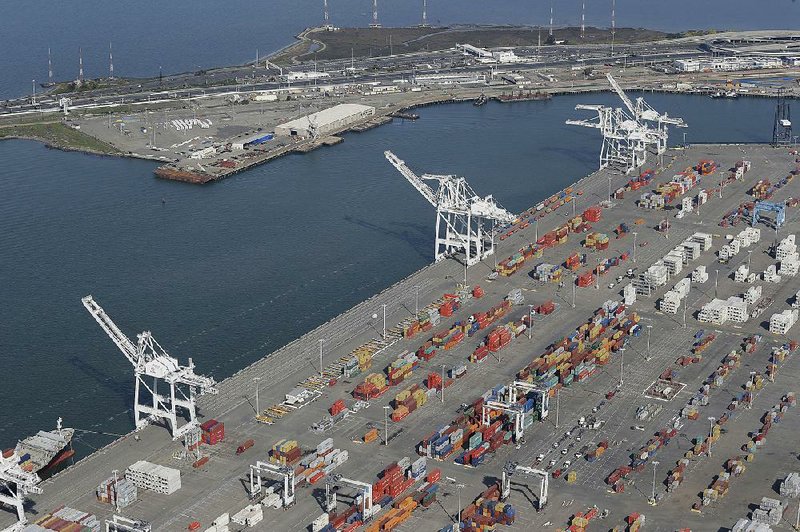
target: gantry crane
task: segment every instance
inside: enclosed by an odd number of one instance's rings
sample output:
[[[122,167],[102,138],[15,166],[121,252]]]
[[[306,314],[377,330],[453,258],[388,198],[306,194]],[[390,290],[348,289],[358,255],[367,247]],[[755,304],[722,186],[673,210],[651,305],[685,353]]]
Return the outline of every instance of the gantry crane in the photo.
[[[338,474],[328,476],[326,483],[326,503],[325,510],[329,513],[335,511],[337,503],[336,484],[345,484],[357,488],[361,493],[362,498],[361,511],[365,521],[371,518],[374,512],[372,502],[372,484],[346,478]]]
[[[548,499],[549,479],[549,475],[546,471],[527,467],[521,466],[514,462],[507,462],[502,472],[501,485],[501,491],[500,500],[506,500],[510,494],[510,477],[517,471],[530,475],[534,475],[540,479],[540,486],[537,507],[537,511],[541,511],[545,506]]]
[[[390,151],[384,151],[385,157],[417,190],[437,211],[435,250],[435,258],[437,262],[458,251],[464,251],[466,264],[470,266],[475,264],[494,253],[493,227],[487,230],[487,222],[512,223],[517,217],[500,206],[491,195],[482,198],[477,195],[464,178],[451,175],[435,175],[425,174],[418,176],[400,159]],[[438,181],[438,187],[435,191],[425,181]]]
[[[785,221],[785,217],[786,207],[784,203],[778,203],[763,201],[756,201],[753,210],[751,222],[751,226],[755,226],[759,222],[761,213],[766,212],[772,212],[776,213],[775,225],[776,229],[780,229]]]
[[[283,482],[283,490],[281,495],[282,499],[283,507],[287,508],[294,504],[295,500],[295,496],[296,480],[293,468],[289,466],[280,466],[266,462],[258,461],[254,465],[250,465],[250,497],[254,498],[262,492],[262,473],[269,474],[276,477],[280,477]]]
[[[599,105],[591,105],[579,104],[574,109],[592,111],[597,112],[597,118],[586,120],[567,120],[565,124],[599,129],[603,137],[600,154],[600,169],[612,166],[621,167],[627,174],[644,164],[646,160],[647,146],[652,136],[646,128],[642,128],[636,120],[626,114],[622,109]]]
[[[668,126],[673,125],[677,127],[688,127],[682,118],[671,117],[666,113],[660,113],[650,106],[642,97],[636,98],[635,103],[630,100],[621,87],[611,74],[607,72],[606,76],[613,89],[617,94],[633,117],[647,132],[649,143],[654,145],[658,156],[663,155],[667,149],[668,137]],[[654,131],[647,127],[646,121],[655,124],[656,128]]]
[[[481,421],[482,425],[487,426],[491,425],[490,412],[493,410],[503,411],[513,417],[514,421],[514,440],[519,443],[524,436],[526,414],[522,407],[518,402],[519,397],[523,396],[530,392],[534,393],[536,397],[540,420],[545,419],[549,413],[549,394],[547,390],[543,390],[537,386],[529,383],[518,381],[514,381],[507,388],[506,396],[505,400],[493,401],[487,401],[483,403],[481,414]]]
[[[217,393],[216,383],[213,378],[195,374],[193,361],[190,357],[188,366],[182,366],[161,347],[148,330],[137,335],[137,344],[133,343],[117,326],[90,295],[82,298],[84,306],[133,366],[135,378],[134,416],[137,431],[157,420],[163,420],[168,424],[174,441],[179,439],[198,425],[196,413],[196,394]],[[142,386],[152,395],[152,404],[140,403]],[[178,409],[184,409],[188,415],[188,420],[183,426],[178,426]],[[158,394],[158,381],[164,381],[169,387],[169,395]],[[152,378],[152,388],[147,382],[146,378]]]
[[[8,455],[0,454],[0,503],[13,507],[16,511],[18,522],[10,527],[3,530],[7,532],[16,532],[25,528],[27,521],[24,511],[24,499],[29,494],[39,494],[43,492],[38,485],[40,478],[34,473],[26,471],[19,464],[20,458],[16,451],[11,451]]]

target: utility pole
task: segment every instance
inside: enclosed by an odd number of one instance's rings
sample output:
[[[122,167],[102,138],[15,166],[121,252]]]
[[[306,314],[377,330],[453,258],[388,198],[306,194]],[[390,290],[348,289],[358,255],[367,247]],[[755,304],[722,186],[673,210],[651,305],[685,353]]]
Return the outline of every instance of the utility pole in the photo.
[[[82,85],[84,78],[83,64],[82,57],[82,48],[83,47],[79,48],[79,66],[78,85]]]
[[[715,417],[711,416],[707,418],[710,422],[709,441],[708,452],[708,456],[711,457],[711,452],[712,442],[710,438],[713,434],[713,424],[716,419]]]
[[[652,491],[652,495],[651,499],[653,504],[655,504],[655,492],[656,472],[656,468],[659,464],[661,462],[657,461],[653,461],[653,478]]]
[[[577,277],[574,273],[573,275],[572,286],[572,306],[573,310],[576,306],[576,293]]]
[[[320,375],[322,378],[323,372],[323,359],[324,343],[324,339],[319,339],[319,367]]]
[[[531,339],[532,337],[532,321],[533,309],[534,305],[530,304],[529,305],[529,313],[528,334],[528,338]]]
[[[324,23],[326,27],[329,25],[329,17],[328,0],[324,0]]]
[[[258,384],[261,379],[261,377],[254,377],[253,379],[255,383],[256,387],[255,391],[256,405],[256,416],[260,415],[259,394],[259,384]]]
[[[420,289],[419,285],[415,285],[416,294],[415,301],[415,318],[419,318],[419,289]]]
[[[445,366],[444,363],[441,367],[441,402],[444,403],[444,399],[445,379]]]
[[[549,37],[553,37],[553,11],[554,9],[553,4],[553,0],[551,0],[550,9],[550,18],[549,33]]]
[[[715,290],[714,295],[715,293],[715,299],[718,298],[718,277],[719,269],[715,270]]]
[[[647,345],[647,360],[648,362],[651,358],[651,331],[653,326],[651,325],[647,325],[648,334]]]
[[[620,348],[619,351],[621,356],[620,361],[620,374],[619,387],[621,388],[624,383],[623,377],[624,373],[624,356],[625,348]]]
[[[560,388],[556,388],[556,412],[555,427],[557,430],[559,426],[559,422],[560,400]]]
[[[110,41],[109,46],[109,79],[112,80],[114,79],[114,74],[113,55],[112,44]]]
[[[688,299],[688,293],[684,299],[683,320],[683,326],[684,330],[687,327],[686,320],[687,311]]]
[[[52,65],[51,54],[51,50],[52,49],[48,48],[48,85],[52,86],[53,84],[53,74]]]
[[[428,26],[427,17],[427,0],[423,0],[422,22],[422,27],[426,27]]]
[[[391,407],[387,405],[383,407],[384,411],[385,431],[384,446],[388,446],[388,412],[391,408]]]
[[[385,341],[386,337],[386,309],[387,305],[383,303],[382,308],[383,306],[383,338]]]
[[[582,3],[581,27],[581,39],[585,39],[585,12],[586,4],[585,0],[583,0]]]
[[[612,181],[612,177],[610,174],[608,177],[608,194],[607,198],[609,202],[610,201],[612,196],[611,191]]]
[[[35,79],[33,79],[32,82],[32,104],[35,105],[36,103],[36,88]]]
[[[616,0],[612,0],[612,27],[611,31],[612,35],[611,52],[612,58],[614,54],[615,35],[616,27],[615,8],[616,4]]]

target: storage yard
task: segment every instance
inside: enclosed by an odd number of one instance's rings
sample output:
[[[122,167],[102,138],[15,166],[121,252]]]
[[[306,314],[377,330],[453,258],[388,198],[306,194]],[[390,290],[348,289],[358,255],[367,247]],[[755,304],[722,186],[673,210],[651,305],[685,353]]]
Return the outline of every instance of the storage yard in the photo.
[[[150,523],[153,530],[306,530],[355,529],[371,511],[365,530],[436,530],[452,525],[459,515],[470,531],[494,521],[500,531],[590,526],[601,518],[604,528],[646,525],[653,530],[731,528],[740,519],[750,519],[749,504],[765,506],[751,517],[761,521],[775,518],[773,484],[797,469],[793,436],[800,427],[792,393],[799,376],[794,305],[799,285],[791,269],[774,278],[796,258],[791,236],[798,232],[796,159],[787,147],[710,145],[667,151],[662,168],[626,176],[602,169],[499,232],[496,256],[467,269],[452,259],[436,262],[217,385],[220,393],[197,398],[202,427],[198,442],[172,441],[168,429],[154,425],[121,438],[40,485],[44,493],[30,496],[29,520],[45,527],[74,517],[93,529],[115,514]],[[776,241],[775,214],[765,213],[753,231],[749,229],[753,186],[766,178],[777,185],[764,192],[773,203],[788,205]],[[705,309],[744,295],[745,314],[734,318],[728,302],[714,324],[698,321]],[[547,504],[538,512],[541,475],[519,467],[544,472],[550,483]],[[510,472],[509,496],[501,503],[503,470]],[[648,208],[657,190],[667,208]],[[613,203],[602,207],[612,176]],[[736,277],[743,264],[758,278]],[[721,261],[722,246],[738,248]],[[749,161],[749,170],[736,172],[739,161]],[[321,352],[326,370],[315,372]],[[2,513],[2,524],[11,524],[11,514]],[[688,205],[681,198],[705,198]]]

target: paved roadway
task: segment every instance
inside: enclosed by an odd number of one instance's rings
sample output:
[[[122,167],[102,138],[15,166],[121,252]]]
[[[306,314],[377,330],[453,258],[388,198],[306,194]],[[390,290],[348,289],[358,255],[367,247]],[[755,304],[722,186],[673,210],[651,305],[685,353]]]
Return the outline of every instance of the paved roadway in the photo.
[[[393,398],[392,392],[321,436],[307,429],[335,399],[345,398],[359,380],[343,381],[326,391],[324,397],[269,427],[253,422],[253,377],[260,376],[261,406],[279,401],[296,383],[317,371],[318,339],[326,339],[326,364],[380,333],[371,315],[387,304],[387,323],[393,324],[413,313],[415,286],[420,286],[421,307],[452,288],[463,276],[462,265],[449,260],[424,269],[222,383],[220,395],[201,399],[201,413],[221,419],[226,425],[227,441],[207,450],[212,460],[199,471],[171,456],[181,445],[170,441],[164,429],[152,426],[139,433],[139,442],[129,435],[42,484],[46,493],[35,497],[29,516],[64,503],[106,517],[112,509],[93,500],[94,487],[114,469],[121,470],[140,458],[182,469],[183,489],[169,497],[143,493],[139,502],[125,511],[127,515],[152,521],[157,530],[182,530],[195,518],[206,524],[222,512],[236,512],[248,502],[244,482],[248,462],[266,458],[266,452],[276,440],[288,437],[298,439],[304,448],[311,448],[328,435],[334,438],[335,446],[349,450],[351,458],[339,471],[348,477],[371,482],[385,466],[403,456],[414,457],[414,446],[423,436],[454,417],[461,402],[469,402],[489,387],[509,381],[519,367],[543,351],[547,344],[583,323],[602,302],[619,294],[604,286],[632,263],[620,267],[601,280],[601,289],[580,289],[578,308],[571,309],[571,290],[539,285],[525,275],[537,262],[529,263],[521,273],[489,283],[482,280],[494,264],[491,258],[469,270],[469,283],[480,283],[488,290],[485,299],[473,300],[441,327],[494,304],[514,286],[525,289],[526,303],[553,298],[560,304],[556,314],[538,320],[531,340],[522,336],[500,353],[500,359],[488,358],[481,364],[469,366],[468,374],[445,392],[445,402],[430,402],[401,423],[391,424],[389,446],[354,444],[369,426],[383,426],[383,406]],[[642,432],[631,430],[635,408],[647,401],[641,393],[678,355],[687,353],[697,325],[691,317],[688,329],[682,329],[680,320],[657,313],[653,306],[659,294],[634,305],[653,326],[651,362],[646,364],[646,335],[634,340],[625,354],[625,385],[621,395],[600,408],[597,416],[607,423],[597,434],[584,434],[568,453],[589,442],[604,439],[617,442],[601,461],[590,464],[572,457],[579,481],[571,486],[558,479],[551,484],[551,503],[544,514],[533,513],[528,497],[515,490],[511,501],[520,510],[516,530],[551,523],[562,526],[570,514],[590,504],[611,508],[615,525],[629,509],[646,512],[654,522],[673,523],[671,509],[665,504],[653,509],[645,505],[649,477],[643,473],[625,495],[610,497],[602,481],[614,468],[627,462],[628,448],[638,449],[647,438],[670,419],[729,350],[751,331],[765,332],[765,345],[749,362],[759,369],[773,339],[755,323],[740,328],[722,327],[720,337],[704,355],[703,363],[680,370],[680,380],[688,385]],[[638,242],[650,241],[648,246],[637,248],[637,267],[644,268],[699,228],[721,235],[716,224],[721,214],[744,199],[744,192],[760,177],[769,177],[774,181],[786,174],[793,158],[769,147],[726,147],[710,146],[669,153],[676,158],[657,179],[660,183],[699,158],[715,158],[726,169],[745,154],[755,164],[745,181],[726,188],[724,199],[712,198],[703,209],[701,219],[674,220],[669,241],[651,229],[666,213],[636,210],[632,193],[608,212],[595,228],[608,234],[620,221],[647,220],[638,227]],[[619,382],[620,365],[616,358],[589,382],[566,388],[560,398],[559,428],[553,427],[554,417],[529,432],[526,445],[518,451],[508,445],[478,469],[464,468],[449,462],[436,463],[445,474],[466,485],[461,494],[463,506],[498,476],[506,458],[529,464],[602,399],[603,394]],[[313,497],[321,495],[304,487],[298,491],[298,504],[288,512],[267,510],[267,521],[277,530],[303,530],[322,510]],[[455,488],[445,486],[440,504],[417,514],[402,530],[446,525],[457,505]],[[416,373],[411,383],[422,381],[428,371],[463,363],[483,335],[476,335],[452,351],[442,352]],[[600,172],[583,181],[577,207],[578,212],[607,195],[607,172]],[[716,416],[748,374],[742,367],[704,411]],[[764,411],[772,399],[796,375],[794,359],[752,412]],[[675,495],[675,511],[688,522],[701,522],[687,510],[695,493],[687,483]],[[499,259],[534,238],[534,224],[499,244]],[[763,316],[785,307],[785,299],[797,289],[795,279],[764,290],[776,290],[775,303]],[[417,348],[425,338],[399,342],[375,361],[375,370],[383,367],[400,351]],[[579,248],[580,237],[571,236],[568,245],[548,251],[542,261],[557,263]],[[659,454],[663,477],[686,442],[679,440]],[[709,282],[700,291],[693,285],[689,303],[695,308],[710,298]],[[719,462],[706,461],[687,482],[710,483],[704,467],[718,468]],[[539,234],[568,219],[557,211],[540,222]],[[725,296],[740,292],[742,288],[720,275],[720,293]],[[613,241],[607,257],[630,248],[632,236]],[[257,447],[240,457],[234,455],[235,446],[252,436]],[[755,428],[744,415],[728,425],[741,432]],[[778,192],[776,199],[798,194],[796,182]],[[790,211],[789,230],[797,231],[796,211]],[[753,262],[763,268],[769,259],[754,253]],[[713,265],[713,253],[707,253],[696,263]],[[518,318],[528,311],[526,306],[516,308],[511,317]],[[723,502],[716,511],[733,515]],[[567,508],[559,506],[568,498],[576,502]],[[692,438],[698,429],[683,429]],[[762,247],[770,240],[765,230]],[[737,260],[724,268],[736,268]]]

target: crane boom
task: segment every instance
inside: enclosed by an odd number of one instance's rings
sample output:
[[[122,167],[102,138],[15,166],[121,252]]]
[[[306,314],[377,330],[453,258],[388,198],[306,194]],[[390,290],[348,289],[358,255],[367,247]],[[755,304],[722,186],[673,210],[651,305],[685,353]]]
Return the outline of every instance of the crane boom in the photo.
[[[102,307],[94,301],[92,296],[89,295],[82,298],[82,303],[101,327],[130,362],[136,367],[139,363],[139,352],[135,344],[126,336],[106,313]]]
[[[419,176],[414,173],[407,165],[392,152],[388,150],[384,152],[386,158],[423,196],[432,206],[437,207],[437,201],[436,194],[432,188]]]
[[[614,90],[618,95],[632,115],[635,117],[637,117],[636,107],[625,93],[617,82],[610,73],[607,73],[606,76],[611,85]]]

